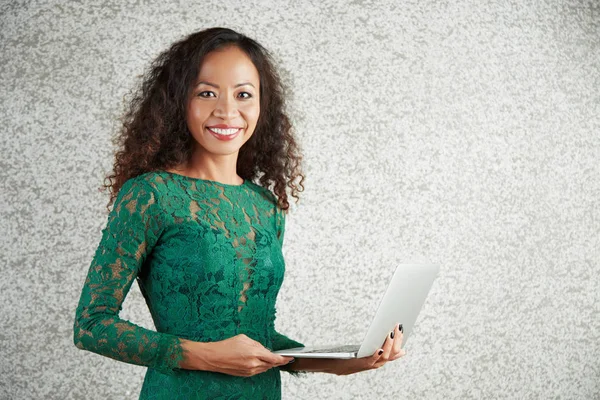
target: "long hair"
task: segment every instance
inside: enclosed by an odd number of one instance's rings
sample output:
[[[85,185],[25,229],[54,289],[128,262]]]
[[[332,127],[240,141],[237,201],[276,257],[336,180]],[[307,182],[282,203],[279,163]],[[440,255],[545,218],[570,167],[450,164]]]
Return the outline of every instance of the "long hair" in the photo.
[[[107,208],[112,204],[123,184],[129,179],[150,171],[165,170],[189,161],[192,155],[194,141],[186,122],[186,101],[200,70],[204,58],[208,53],[233,45],[242,50],[251,60],[259,73],[260,83],[260,113],[254,133],[240,149],[236,167],[238,175],[247,180],[254,181],[258,178],[258,184],[272,191],[277,199],[277,206],[283,210],[289,210],[287,188],[291,188],[291,195],[298,199],[297,191],[304,191],[304,177],[300,169],[302,157],[294,136],[293,127],[285,109],[286,87],[282,84],[271,55],[265,48],[252,39],[231,29],[216,27],[196,32],[175,43],[156,58],[142,77],[142,81],[126,105],[126,110],[120,119],[122,125],[112,144],[118,146],[112,172],[104,178],[103,191],[110,187],[111,195]],[[298,186],[294,181],[301,177]]]

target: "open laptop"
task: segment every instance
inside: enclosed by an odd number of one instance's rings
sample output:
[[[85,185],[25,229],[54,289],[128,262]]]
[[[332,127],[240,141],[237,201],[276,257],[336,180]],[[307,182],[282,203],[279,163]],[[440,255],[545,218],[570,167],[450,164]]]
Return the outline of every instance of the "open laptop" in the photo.
[[[401,323],[403,327],[403,342],[401,346],[403,348],[413,329],[414,324],[435,279],[439,271],[439,265],[430,263],[405,263],[397,266],[385,292],[372,322],[362,343],[358,345],[314,346],[299,347],[279,350],[273,352],[285,356],[291,356],[301,358],[327,358],[346,359],[367,357],[373,355],[378,349],[382,348],[384,342],[397,323]]]

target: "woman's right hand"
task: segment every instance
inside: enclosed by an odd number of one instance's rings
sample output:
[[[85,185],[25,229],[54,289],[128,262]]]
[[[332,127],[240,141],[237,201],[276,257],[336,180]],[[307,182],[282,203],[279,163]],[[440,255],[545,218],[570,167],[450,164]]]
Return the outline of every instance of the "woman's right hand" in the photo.
[[[199,370],[203,370],[223,373],[231,375],[247,377],[262,373],[271,368],[285,365],[292,361],[293,357],[281,356],[272,352],[256,341],[243,334],[240,334],[224,340],[215,342],[194,342],[186,340],[181,340],[186,358],[180,368]]]

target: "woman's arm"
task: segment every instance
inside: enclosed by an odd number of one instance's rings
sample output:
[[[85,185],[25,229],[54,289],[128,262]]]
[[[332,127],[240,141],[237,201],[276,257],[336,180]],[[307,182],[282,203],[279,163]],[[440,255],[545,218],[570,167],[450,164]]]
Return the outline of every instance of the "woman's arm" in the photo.
[[[76,312],[73,329],[73,339],[76,347],[128,363],[150,367],[166,374],[172,374],[187,357],[179,337],[147,329],[120,318],[119,314],[124,300],[143,263],[157,241],[163,229],[162,214],[151,186],[145,181],[133,178],[126,182],[119,192],[103,233],[102,238],[88,271]]]
[[[294,362],[286,366],[287,371],[297,371],[330,373],[334,373],[332,369],[332,361],[336,361],[331,359],[307,358],[296,358]],[[282,370],[284,367],[281,367]]]
[[[403,330],[401,325],[397,324],[392,332],[387,337],[382,347],[371,356],[358,358],[346,359],[333,359],[297,358],[295,362],[289,365],[292,370],[299,371],[307,371],[331,373],[337,375],[348,375],[364,371],[380,368],[388,362],[401,358],[406,354],[405,350],[401,349],[401,345],[403,341]]]

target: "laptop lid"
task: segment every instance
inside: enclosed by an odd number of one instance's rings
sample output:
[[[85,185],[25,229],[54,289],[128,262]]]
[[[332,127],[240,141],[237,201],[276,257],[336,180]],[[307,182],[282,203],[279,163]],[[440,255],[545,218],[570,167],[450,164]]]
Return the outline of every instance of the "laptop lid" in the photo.
[[[394,328],[396,323],[401,323],[403,327],[403,338],[402,349],[411,334],[415,323],[440,268],[439,264],[423,262],[400,263],[396,269],[381,300],[374,318],[358,351],[357,358],[370,356],[380,349],[389,334]]]

